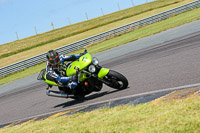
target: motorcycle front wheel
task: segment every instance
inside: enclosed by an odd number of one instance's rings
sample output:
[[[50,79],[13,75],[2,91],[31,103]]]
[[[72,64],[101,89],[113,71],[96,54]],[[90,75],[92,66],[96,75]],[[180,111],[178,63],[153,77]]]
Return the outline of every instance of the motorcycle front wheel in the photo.
[[[120,73],[112,70],[111,69],[105,78],[108,83],[107,85],[111,87],[119,90],[126,89],[128,86],[128,82],[127,78]]]

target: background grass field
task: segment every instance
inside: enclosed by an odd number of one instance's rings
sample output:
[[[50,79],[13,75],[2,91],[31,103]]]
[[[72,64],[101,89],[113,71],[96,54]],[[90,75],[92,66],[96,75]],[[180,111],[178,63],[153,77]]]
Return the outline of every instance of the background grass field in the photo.
[[[45,33],[40,34],[6,44],[0,46],[0,63],[1,61],[0,68],[14,63],[34,56],[48,51],[48,50],[57,48],[77,41],[86,38],[118,27],[138,20],[151,16],[164,11],[168,10],[193,1],[193,0],[160,0],[138,6],[130,8],[117,12],[100,17],[79,23],[68,26],[50,31]]]
[[[192,10],[167,19],[141,28],[133,31],[129,33],[116,37],[94,45],[92,45],[89,47],[87,47],[88,53],[89,51],[92,55],[93,54],[103,51],[107,49],[121,45],[150,35],[175,27],[192,21],[200,19],[200,13],[199,15],[200,9],[200,8],[198,8]],[[43,64],[40,64],[13,74],[11,74],[0,79],[0,85],[3,84],[22,78],[39,72],[41,70],[45,68],[45,63],[41,63]],[[79,50],[73,53],[79,53],[84,51]]]

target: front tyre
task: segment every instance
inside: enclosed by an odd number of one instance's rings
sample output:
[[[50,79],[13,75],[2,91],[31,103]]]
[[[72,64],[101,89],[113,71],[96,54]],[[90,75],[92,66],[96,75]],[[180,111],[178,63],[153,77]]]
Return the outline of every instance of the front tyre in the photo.
[[[126,77],[119,73],[115,71],[112,70],[111,69],[105,78],[108,83],[107,85],[111,87],[119,90],[126,89],[128,86],[128,81]]]

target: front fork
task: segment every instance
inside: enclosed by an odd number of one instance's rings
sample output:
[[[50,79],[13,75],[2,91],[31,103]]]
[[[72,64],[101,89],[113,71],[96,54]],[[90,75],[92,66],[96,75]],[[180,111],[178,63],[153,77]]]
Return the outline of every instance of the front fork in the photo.
[[[106,68],[100,68],[99,72],[97,73],[99,74],[92,74],[86,71],[85,72],[89,74],[89,75],[94,77],[98,79],[100,81],[106,84],[111,84],[109,82],[104,79],[104,77],[108,74],[110,70]]]

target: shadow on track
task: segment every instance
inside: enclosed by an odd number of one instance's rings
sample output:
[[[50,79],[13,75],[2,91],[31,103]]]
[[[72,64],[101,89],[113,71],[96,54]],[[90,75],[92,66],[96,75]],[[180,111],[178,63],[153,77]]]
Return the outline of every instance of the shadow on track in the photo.
[[[82,102],[94,99],[101,97],[105,95],[111,94],[116,92],[123,91],[121,90],[116,90],[112,91],[107,91],[99,93],[96,93],[85,97],[84,101],[80,101],[74,100],[63,103],[58,105],[54,106],[54,108],[60,107],[64,107],[63,108],[71,106],[77,104],[82,103]]]

